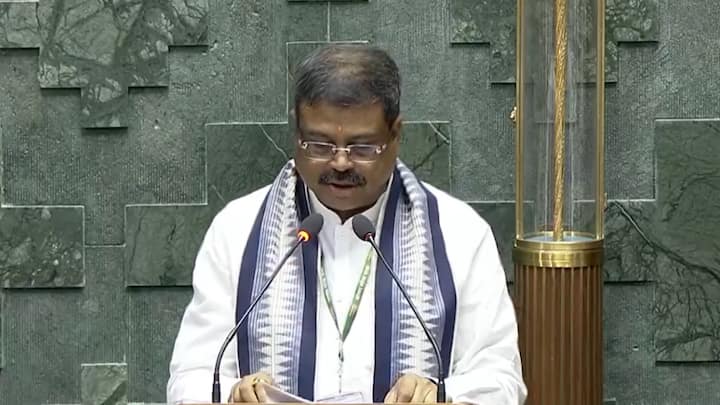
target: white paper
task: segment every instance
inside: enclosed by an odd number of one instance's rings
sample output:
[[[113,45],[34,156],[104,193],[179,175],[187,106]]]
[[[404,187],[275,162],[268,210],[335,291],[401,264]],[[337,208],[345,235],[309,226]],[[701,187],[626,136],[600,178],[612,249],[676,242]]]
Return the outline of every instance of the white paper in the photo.
[[[303,398],[284,391],[274,386],[266,385],[264,387],[267,395],[268,403],[336,403],[334,404],[343,403],[365,403],[362,393],[358,392],[345,393],[319,399],[315,401],[309,401]]]
[[[274,386],[265,384],[264,388],[267,395],[268,403],[312,403],[312,401],[309,401],[303,398],[284,391]]]
[[[359,392],[352,392],[350,393],[346,393],[320,399],[317,400],[316,403],[333,403],[337,404],[344,403],[366,403],[363,395]]]

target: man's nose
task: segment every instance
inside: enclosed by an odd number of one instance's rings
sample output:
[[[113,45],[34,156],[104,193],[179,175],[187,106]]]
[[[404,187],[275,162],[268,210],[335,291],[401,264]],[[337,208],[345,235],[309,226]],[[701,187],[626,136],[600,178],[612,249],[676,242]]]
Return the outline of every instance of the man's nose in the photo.
[[[344,149],[339,149],[341,150],[337,150],[330,162],[331,167],[335,170],[340,171],[346,171],[353,167],[353,163],[349,156],[349,151]]]

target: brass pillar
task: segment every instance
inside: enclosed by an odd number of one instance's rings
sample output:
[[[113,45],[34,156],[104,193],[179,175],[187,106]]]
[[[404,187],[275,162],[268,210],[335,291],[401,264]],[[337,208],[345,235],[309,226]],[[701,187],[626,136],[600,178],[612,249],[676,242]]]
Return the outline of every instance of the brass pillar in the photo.
[[[524,378],[528,388],[527,405],[602,405],[603,371],[602,297],[603,293],[603,209],[605,204],[604,181],[604,30],[605,0],[517,0],[517,104],[513,115],[516,126],[516,236],[513,256],[515,264],[515,298]]]
[[[524,378],[529,390],[528,404],[602,404],[603,371],[602,298],[602,241],[583,242],[571,248],[555,244],[530,244],[518,241],[514,252],[515,268],[515,302],[520,330],[520,349],[522,354]]]

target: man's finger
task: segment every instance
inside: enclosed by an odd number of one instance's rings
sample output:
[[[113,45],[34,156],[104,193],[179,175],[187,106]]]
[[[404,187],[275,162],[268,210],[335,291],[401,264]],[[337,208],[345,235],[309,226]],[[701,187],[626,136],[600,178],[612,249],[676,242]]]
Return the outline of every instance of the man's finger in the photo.
[[[272,385],[273,383],[273,379],[267,374],[263,372],[259,372],[254,375],[256,383],[258,380],[267,384]]]
[[[401,403],[410,402],[414,394],[416,386],[418,385],[416,379],[410,376],[403,376],[397,381],[395,389],[397,390],[397,397],[396,402]]]
[[[243,382],[241,379],[241,381],[235,384],[232,388],[231,394],[229,400],[230,403],[233,403],[242,402],[242,396],[240,390]]]
[[[261,372],[255,374],[255,376],[253,380],[254,390],[257,398],[260,403],[264,403],[268,402],[266,390],[266,385],[273,385],[273,380],[268,374]]]
[[[228,401],[230,403],[234,403],[240,400],[239,387],[240,383],[239,382],[235,384],[232,386],[231,391]]]
[[[238,402],[253,403],[257,403],[258,401],[252,381],[247,381],[240,384],[239,389],[239,394]]]
[[[231,402],[243,402],[250,403],[267,402],[267,395],[265,389],[262,385],[265,384],[271,385],[273,381],[271,377],[263,372],[248,375],[242,378],[240,382],[233,387],[230,399]]]
[[[260,382],[255,385],[255,392],[260,403],[267,403],[268,399],[267,394],[265,388],[266,384],[264,382]]]
[[[410,402],[416,404],[421,404],[419,403],[428,402],[424,399],[435,391],[435,384],[434,384],[427,380],[422,380],[422,382],[418,383],[415,388],[415,392]]]
[[[391,389],[385,397],[383,402],[389,404],[396,403],[397,399],[397,393],[395,389],[393,389],[395,388]]]
[[[425,396],[422,400],[421,402],[426,403],[435,403],[437,400],[437,390],[434,388],[430,388],[427,392]]]
[[[429,380],[423,378],[417,377],[417,385],[415,389],[414,395],[410,401],[412,403],[424,403],[428,402],[426,398],[434,396],[432,395],[437,392],[436,385]],[[431,402],[435,402],[435,398],[433,398]]]
[[[427,384],[419,383],[421,384],[417,384],[414,390],[412,397],[409,402],[414,403],[420,403],[424,402],[424,398],[426,397],[427,393],[430,388]]]

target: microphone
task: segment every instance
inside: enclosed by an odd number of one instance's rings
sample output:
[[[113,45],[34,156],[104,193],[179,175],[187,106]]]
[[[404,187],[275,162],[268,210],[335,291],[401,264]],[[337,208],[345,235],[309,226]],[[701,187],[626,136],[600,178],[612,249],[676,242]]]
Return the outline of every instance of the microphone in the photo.
[[[296,242],[281,260],[269,278],[255,298],[251,302],[248,308],[227,336],[221,347],[217,357],[214,369],[212,389],[212,403],[220,403],[220,366],[223,355],[229,344],[241,326],[243,325],[250,313],[255,307],[285,263],[300,245],[309,241],[319,233],[322,228],[324,221],[322,215],[315,213],[305,218],[298,229]]]
[[[444,371],[439,347],[436,340],[420,315],[419,312],[409,296],[406,290],[378,247],[375,240],[375,227],[368,218],[362,215],[357,215],[353,217],[352,224],[353,230],[357,237],[362,240],[370,243],[373,248],[386,269],[391,276],[419,322],[425,334],[433,347],[438,367],[437,393],[436,400],[437,403],[444,403],[446,399]]]

